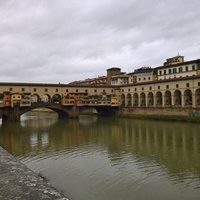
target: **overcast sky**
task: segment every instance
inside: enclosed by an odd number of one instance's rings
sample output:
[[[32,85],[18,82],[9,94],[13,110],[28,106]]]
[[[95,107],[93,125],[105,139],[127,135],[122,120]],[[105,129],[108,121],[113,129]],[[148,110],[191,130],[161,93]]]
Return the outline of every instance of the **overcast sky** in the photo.
[[[120,67],[123,72],[132,72],[136,69],[145,66],[157,67],[162,65],[165,60],[178,54],[185,56],[185,60],[191,60],[200,58],[200,0],[104,0],[0,0],[0,82],[13,82],[68,83],[75,80],[81,80],[106,75],[106,69],[113,67]]]

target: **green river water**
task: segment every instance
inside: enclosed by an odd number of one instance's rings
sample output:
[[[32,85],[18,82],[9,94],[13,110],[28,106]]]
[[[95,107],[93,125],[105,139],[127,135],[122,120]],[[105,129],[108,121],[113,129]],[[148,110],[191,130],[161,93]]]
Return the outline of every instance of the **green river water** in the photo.
[[[194,123],[169,122],[128,119],[91,116],[82,116],[78,119],[58,120],[55,113],[29,112],[21,117],[21,122],[17,123],[4,123],[0,122],[0,145],[35,172],[44,177],[58,190],[71,200],[181,200],[195,200],[200,199],[200,124]]]

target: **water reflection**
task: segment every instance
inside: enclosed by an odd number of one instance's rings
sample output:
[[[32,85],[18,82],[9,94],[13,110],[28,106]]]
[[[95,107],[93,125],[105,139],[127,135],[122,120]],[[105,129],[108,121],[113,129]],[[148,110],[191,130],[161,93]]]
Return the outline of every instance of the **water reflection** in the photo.
[[[200,136],[199,131],[200,125],[187,123],[146,121],[128,119],[108,118],[98,118],[95,116],[83,116],[78,120],[64,120],[58,121],[54,115],[38,114],[24,117],[21,123],[8,123],[0,125],[0,145],[29,165],[29,163],[33,164],[37,160],[45,160],[53,165],[60,166],[55,170],[61,170],[54,176],[51,168],[45,173],[50,179],[54,180],[55,185],[59,182],[61,190],[66,190],[63,185],[65,181],[63,179],[64,175],[58,173],[64,173],[67,179],[75,181],[72,175],[78,179],[81,183],[86,185],[84,176],[94,185],[104,191],[105,195],[107,190],[111,189],[110,183],[113,188],[115,184],[124,185],[126,193],[120,193],[121,197],[113,194],[113,199],[132,199],[127,195],[132,195],[133,193],[141,199],[147,199],[143,194],[145,185],[152,188],[147,194],[151,193],[161,187],[165,188],[166,196],[161,199],[168,199],[167,193],[170,192],[175,195],[184,183],[184,195],[175,196],[178,198],[187,199],[193,191],[193,200],[200,194],[199,188],[200,186]],[[45,167],[36,163],[34,170],[43,171]],[[71,193],[76,192],[68,184],[68,189],[65,193]],[[179,184],[178,189],[172,189],[172,183]],[[100,184],[102,177],[106,183]],[[72,173],[69,175],[64,166]],[[78,183],[76,182],[73,187],[77,187]],[[82,191],[82,198],[86,194]],[[155,187],[151,185],[158,182]],[[93,197],[89,198],[85,196],[85,199],[92,199]],[[84,180],[79,180],[82,175]],[[129,185],[134,184],[134,189]],[[47,160],[52,156],[53,160]],[[190,189],[186,194],[186,188]],[[93,196],[99,195],[94,192]],[[160,198],[162,194],[157,194]],[[76,176],[79,172],[79,177]],[[92,179],[95,178],[96,182]],[[57,177],[60,177],[59,181]]]

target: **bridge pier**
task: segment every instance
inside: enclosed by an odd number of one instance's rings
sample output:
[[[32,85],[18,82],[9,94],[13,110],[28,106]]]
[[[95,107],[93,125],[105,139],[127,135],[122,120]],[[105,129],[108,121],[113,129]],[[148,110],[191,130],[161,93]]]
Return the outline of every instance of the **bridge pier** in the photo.
[[[57,112],[58,114],[58,119],[68,119],[69,117],[70,116],[62,112]]]
[[[69,112],[69,118],[78,118],[80,114],[80,107],[74,106],[69,107],[67,109],[68,114]]]
[[[7,121],[13,122],[17,122],[20,121],[20,116],[21,116],[20,112],[19,107],[16,107],[12,108],[6,109],[6,112],[3,112],[2,115],[2,122]]]
[[[71,118],[78,118],[80,114],[80,108],[76,106],[73,106],[71,116]]]

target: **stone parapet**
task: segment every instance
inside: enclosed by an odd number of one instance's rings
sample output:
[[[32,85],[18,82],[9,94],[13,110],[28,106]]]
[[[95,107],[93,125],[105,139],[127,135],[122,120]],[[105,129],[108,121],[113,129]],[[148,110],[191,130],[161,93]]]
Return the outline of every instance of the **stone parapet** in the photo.
[[[37,175],[32,171],[2,148],[0,146],[0,199],[7,200],[15,199],[34,200],[38,199],[39,200],[45,200],[49,199],[56,200],[69,200],[61,194],[47,182],[42,178]]]

